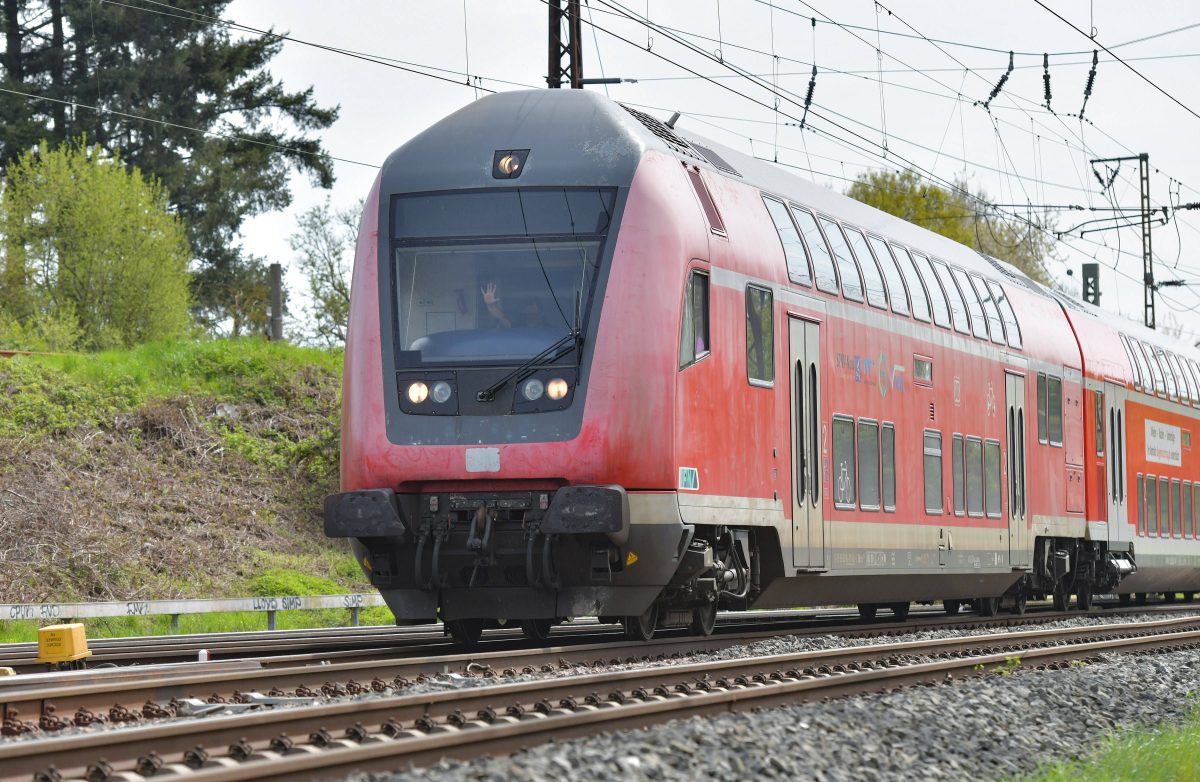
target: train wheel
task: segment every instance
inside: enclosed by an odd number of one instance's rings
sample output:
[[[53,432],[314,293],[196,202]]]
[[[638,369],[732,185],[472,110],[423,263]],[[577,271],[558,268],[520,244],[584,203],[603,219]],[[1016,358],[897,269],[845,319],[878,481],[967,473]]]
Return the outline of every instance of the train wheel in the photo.
[[[1172,591],[1170,592],[1164,592],[1164,602],[1169,603],[1174,603],[1176,600],[1176,593]]]
[[[1027,607],[1027,595],[1022,593],[1015,598],[1011,610],[1014,615],[1020,616],[1025,614]]]
[[[463,619],[461,620],[451,620],[446,623],[446,629],[455,642],[465,647],[473,647],[480,641],[484,621],[480,619]]]
[[[982,597],[975,600],[976,610],[979,615],[985,617],[991,617],[997,615],[999,608],[999,597]]]
[[[1146,605],[1147,601],[1147,593],[1136,593],[1136,601],[1138,605]]]
[[[874,604],[866,604],[860,603],[857,607],[861,619],[869,621],[875,619],[878,607]]]
[[[1090,585],[1081,587],[1077,594],[1077,601],[1079,610],[1086,612],[1090,611],[1092,607],[1092,591]]]
[[[623,620],[626,638],[633,641],[650,641],[654,635],[658,619],[658,606],[655,602],[641,616],[625,616]]]
[[[951,616],[959,614],[962,604],[960,600],[952,600],[948,599],[943,601],[943,606],[946,614]]]
[[[1070,600],[1070,593],[1068,592],[1064,583],[1061,582],[1055,586],[1053,593],[1053,605],[1055,610],[1060,611],[1068,611]]]
[[[542,644],[547,644],[551,630],[555,623],[554,619],[531,619],[521,621],[521,628],[524,635],[530,640]]]
[[[896,621],[906,621],[910,610],[910,602],[902,602],[900,603],[893,603],[888,606],[891,610]]]
[[[1183,602],[1188,603],[1193,602],[1194,598],[1194,592],[1182,592]]]
[[[1133,601],[1133,597],[1131,593],[1122,593],[1118,595],[1119,605],[1123,607],[1130,606]]]
[[[693,619],[691,625],[691,634],[698,635],[707,637],[712,635],[714,631],[717,615],[717,603],[715,600],[703,606],[695,608],[693,612]]]

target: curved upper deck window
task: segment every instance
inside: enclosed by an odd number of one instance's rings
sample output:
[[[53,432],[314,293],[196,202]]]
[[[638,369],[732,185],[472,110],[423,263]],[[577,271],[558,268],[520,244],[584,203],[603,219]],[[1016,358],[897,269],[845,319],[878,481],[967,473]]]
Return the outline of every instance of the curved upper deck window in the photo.
[[[822,236],[816,220],[809,211],[792,206],[791,212],[810,252],[813,264],[817,289],[837,295],[839,291],[837,274],[832,253]]]
[[[782,202],[764,195],[763,199],[777,232],[784,250],[789,279],[794,283],[808,286],[812,286],[812,275],[810,270],[808,254],[787,208]]]
[[[1005,344],[1005,338],[1002,321],[998,307],[984,280],[976,274],[969,275],[973,287],[980,300],[987,318],[990,337],[993,342],[1001,345]]]
[[[863,275],[867,299],[870,305],[886,310],[888,306],[888,298],[882,274],[876,260],[868,246],[864,236],[859,230],[849,226],[843,226],[852,249],[859,262],[859,266]]]
[[[397,367],[496,365],[520,364],[562,343],[557,360],[574,360],[574,350],[565,340],[574,330],[584,331],[602,251],[617,200],[614,188],[507,188],[397,196],[393,199],[391,270]]]
[[[966,305],[951,276],[950,269],[944,261],[934,260],[932,264],[946,294],[951,311],[952,320],[955,330],[966,334],[970,334],[970,327]]]
[[[971,322],[972,331],[974,336],[985,340],[989,338],[987,322],[983,312],[982,306],[966,272],[959,268],[955,267],[951,271],[966,303]]]
[[[907,292],[900,269],[892,252],[886,243],[874,236],[868,236],[869,243],[883,271],[887,284],[890,302],[893,312],[903,315],[908,315],[910,311]]]
[[[842,293],[846,299],[860,302],[864,301],[863,283],[858,267],[838,224],[827,218],[821,217],[820,223],[832,249],[836,260],[842,285]]]
[[[892,248],[895,253],[895,257],[905,278],[911,299],[913,316],[918,319],[926,322],[930,321],[930,313],[929,300],[923,283],[912,260],[912,256],[905,247],[892,244]]]
[[[1002,286],[998,283],[988,280],[987,285],[997,303],[1005,328],[1006,338],[1009,346],[1015,349],[1021,349],[1023,344],[1020,326],[1013,309]]]
[[[914,251],[912,255],[917,269],[925,282],[932,308],[935,324],[950,329],[950,310],[945,296],[927,257]]]

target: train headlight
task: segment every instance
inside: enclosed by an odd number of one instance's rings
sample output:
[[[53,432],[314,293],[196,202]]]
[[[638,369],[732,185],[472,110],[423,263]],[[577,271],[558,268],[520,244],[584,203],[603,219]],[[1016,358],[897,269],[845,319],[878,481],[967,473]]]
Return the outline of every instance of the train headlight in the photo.
[[[437,381],[432,388],[432,396],[435,402],[442,405],[450,399],[452,392],[450,384],[444,381]]]
[[[407,393],[408,399],[414,404],[420,404],[424,402],[429,395],[429,390],[427,385],[423,382],[418,381],[412,383],[408,386]]]
[[[546,385],[546,393],[549,398],[556,401],[563,399],[569,391],[569,385],[567,381],[561,378],[553,378]]]
[[[536,378],[531,378],[522,384],[522,394],[527,401],[535,401],[541,398],[545,390],[545,386],[541,380]]]

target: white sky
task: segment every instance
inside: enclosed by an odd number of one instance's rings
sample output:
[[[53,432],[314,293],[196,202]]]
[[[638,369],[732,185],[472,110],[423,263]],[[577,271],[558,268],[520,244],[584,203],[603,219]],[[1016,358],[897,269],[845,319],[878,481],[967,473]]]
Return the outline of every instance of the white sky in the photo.
[[[1153,204],[1200,202],[1200,120],[1103,53],[1085,114],[1089,124],[1061,115],[1080,112],[1093,43],[1031,0],[955,3],[926,0],[887,0],[878,12],[869,0],[663,0],[586,0],[584,18],[637,44],[624,43],[603,30],[583,25],[585,73],[638,79],[638,83],[608,86],[612,98],[639,105],[664,119],[674,110],[685,114],[677,126],[763,157],[817,172],[813,180],[839,190],[866,168],[903,167],[902,157],[946,180],[966,178],[995,202],[1138,206],[1137,162],[1123,164],[1108,195],[1103,194],[1087,160],[1149,152]],[[545,86],[547,6],[540,0],[357,0],[337,4],[315,0],[235,0],[224,15],[227,20],[286,33],[298,39],[451,71],[442,75],[464,82],[463,71],[483,77],[482,86],[496,90],[519,89],[496,79]],[[299,212],[328,198],[335,207],[346,207],[365,195],[382,160],[408,138],[477,97],[474,89],[287,41],[270,69],[292,91],[313,85],[318,104],[341,106],[341,118],[322,138],[329,154],[370,165],[337,162],[333,192],[313,188],[305,177],[293,177],[294,207],[253,219],[243,230],[247,250],[295,267],[287,240]],[[1083,31],[1095,26],[1097,39],[1191,109],[1200,111],[1200,26],[1144,42],[1115,45],[1200,22],[1200,4],[1165,0],[1138,4],[1109,0],[1071,0],[1047,3]],[[1141,320],[1142,306],[1140,230],[1135,227],[1073,237],[1046,266],[1066,286],[1077,289],[1080,264],[1094,256],[1101,264],[1102,307]],[[787,126],[803,107],[781,100],[777,117],[770,93],[659,33],[616,15],[617,6],[678,31],[708,53],[720,48],[726,62],[772,80],[777,55],[779,87],[803,104],[815,47],[818,72],[811,125],[838,138]],[[1157,278],[1200,279],[1200,210],[1180,212],[1153,233]],[[1164,290],[1158,299],[1158,326],[1177,324],[1200,334],[1199,285]],[[980,105],[1008,66],[1008,50],[1016,50],[1015,69],[988,112]],[[764,103],[766,107],[689,74],[655,55],[662,55]],[[1043,108],[1042,52],[1049,51],[1053,115]],[[1000,49],[990,52],[893,35],[914,33],[904,22],[927,37]],[[1060,212],[1059,230],[1109,213]],[[889,161],[880,160],[881,119],[886,121]],[[304,286],[293,270],[288,281],[295,296]],[[868,28],[849,32],[822,19]],[[860,139],[831,125],[828,119],[862,135]],[[875,24],[884,56],[877,62]]]

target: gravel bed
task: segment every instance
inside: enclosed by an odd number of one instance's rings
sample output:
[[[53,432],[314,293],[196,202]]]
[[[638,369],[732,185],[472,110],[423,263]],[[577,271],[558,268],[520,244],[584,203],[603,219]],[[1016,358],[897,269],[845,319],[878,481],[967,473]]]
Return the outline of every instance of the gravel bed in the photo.
[[[1002,780],[1026,773],[1051,760],[1080,757],[1099,745],[1100,738],[1122,728],[1180,720],[1192,711],[1200,684],[1200,657],[1194,650],[1157,655],[1112,655],[1090,664],[1055,670],[1021,670],[944,684],[711,718],[697,717],[643,730],[621,732],[535,747],[508,758],[485,758],[467,762],[445,761],[434,767],[391,774],[355,774],[346,782],[437,782],[527,780],[584,780],[808,779],[830,782],[857,780],[969,779]]]
[[[541,680],[571,675],[661,667],[673,667],[685,664],[753,657],[819,651],[850,647],[926,641],[949,638],[975,637],[1030,630],[1079,627],[1200,616],[1200,612],[1168,614],[1115,614],[1093,613],[1063,620],[1004,628],[949,629],[871,638],[847,637],[834,634],[815,636],[779,636],[702,653],[692,653],[675,658],[606,665],[601,669],[582,664],[573,664],[547,672],[506,676],[463,675],[458,673],[440,674],[415,680],[402,690],[337,698],[322,697],[299,699],[291,704],[280,705],[272,708],[295,708],[347,699],[362,700],[403,695],[424,694],[463,688],[471,688]],[[70,726],[54,733],[34,733],[16,737],[4,737],[0,742],[36,740],[41,738],[121,729],[127,725],[105,722],[85,727]],[[182,718],[144,719],[135,724],[154,724],[185,719],[202,719],[206,717],[186,717]],[[222,709],[205,716],[222,716],[232,712]],[[905,661],[917,661],[919,656],[905,654]],[[199,689],[194,695],[202,700],[207,696]],[[596,659],[604,659],[605,655],[597,652]],[[69,719],[70,714],[65,712],[59,715]],[[138,704],[124,704],[132,708]],[[335,681],[346,681],[332,676]]]

